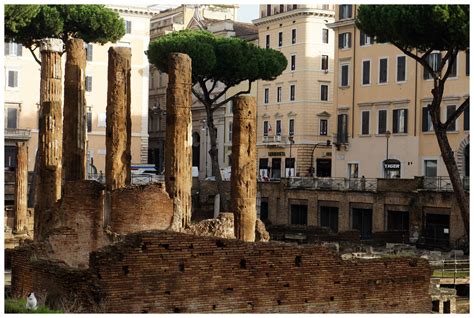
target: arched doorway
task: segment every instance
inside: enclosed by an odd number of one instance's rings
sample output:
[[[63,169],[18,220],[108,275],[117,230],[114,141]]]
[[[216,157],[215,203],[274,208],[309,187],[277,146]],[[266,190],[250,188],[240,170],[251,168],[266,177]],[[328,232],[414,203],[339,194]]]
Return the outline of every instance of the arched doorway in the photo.
[[[468,177],[469,177],[469,168],[470,170],[469,161],[470,157],[469,152],[470,145],[468,144],[467,144],[464,149],[464,172],[463,176]]]
[[[195,132],[192,135],[192,166],[195,167],[200,167],[200,137],[199,133]]]

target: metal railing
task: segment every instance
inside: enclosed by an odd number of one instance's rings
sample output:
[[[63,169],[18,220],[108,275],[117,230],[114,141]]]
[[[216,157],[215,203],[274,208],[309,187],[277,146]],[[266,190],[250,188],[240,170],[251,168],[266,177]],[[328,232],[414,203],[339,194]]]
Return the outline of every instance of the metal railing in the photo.
[[[157,182],[164,182],[164,176],[162,175],[140,174],[132,174],[131,177],[131,184],[134,185],[142,185]],[[103,174],[88,174],[88,180],[94,180],[103,184],[105,184],[105,175]]]
[[[31,136],[31,130],[29,129],[9,128],[5,128],[4,132],[5,134],[5,139],[10,139],[25,140],[29,140]]]
[[[455,283],[456,279],[464,278],[469,278],[470,274],[469,261],[468,259],[456,259],[454,260],[430,261],[430,265],[433,269],[433,277],[440,278],[453,278]]]
[[[291,188],[320,189],[339,190],[371,191],[377,191],[377,179],[367,178],[332,178],[322,177],[318,178],[308,177],[291,177],[288,181],[288,186]]]
[[[424,177],[423,180],[423,189],[431,190],[436,191],[453,191],[453,189],[451,181],[449,177]],[[463,186],[465,191],[469,191],[469,177],[463,177],[462,182],[463,182]]]

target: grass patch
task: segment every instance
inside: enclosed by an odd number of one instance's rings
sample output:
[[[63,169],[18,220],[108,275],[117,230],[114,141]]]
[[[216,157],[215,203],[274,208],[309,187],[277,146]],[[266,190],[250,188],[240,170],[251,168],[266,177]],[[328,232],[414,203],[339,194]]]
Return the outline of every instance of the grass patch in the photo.
[[[63,313],[62,311],[54,310],[52,310],[46,307],[42,306],[38,306],[36,310],[28,310],[26,307],[26,300],[8,298],[6,299],[5,300],[5,313],[39,313],[37,314],[46,313]]]
[[[469,273],[468,271],[462,272],[464,271],[458,271],[457,273],[449,271],[435,270],[434,271],[432,276],[434,277],[443,278],[454,278],[456,275],[456,278],[464,278],[469,277]]]

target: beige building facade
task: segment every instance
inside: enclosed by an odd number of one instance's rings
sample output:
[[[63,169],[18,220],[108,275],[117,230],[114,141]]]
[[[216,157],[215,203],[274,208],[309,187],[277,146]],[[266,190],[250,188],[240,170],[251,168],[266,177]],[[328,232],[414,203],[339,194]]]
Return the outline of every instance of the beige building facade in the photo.
[[[318,176],[327,177],[331,176],[332,157],[331,146],[326,145],[332,140],[333,90],[334,67],[333,63],[334,47],[334,32],[325,25],[334,22],[334,5],[312,4],[296,5],[260,5],[260,18],[253,21],[258,28],[260,47],[268,47],[279,51],[284,54],[288,61],[287,69],[273,81],[259,81],[257,96],[257,137],[258,173],[260,178],[264,180],[293,176]]]
[[[333,154],[334,161],[333,172],[334,177],[355,178],[412,178],[416,176],[435,177],[444,177],[448,176],[426,106],[432,99],[431,91],[433,83],[421,66],[394,46],[389,44],[379,44],[359,30],[354,24],[358,5],[337,5],[336,22],[328,25],[334,30],[336,38],[334,64],[335,71],[334,81],[335,85],[334,97],[335,113],[332,119],[332,131],[335,132]],[[447,81],[441,108],[442,120],[459,106],[469,95],[469,52],[460,52],[457,57],[455,68]],[[465,112],[457,119],[456,124],[447,132],[462,177],[469,177],[469,113]],[[438,63],[439,53],[433,53],[430,57],[430,63]]]
[[[149,65],[145,52],[148,47],[150,35],[150,18],[156,11],[141,7],[115,5],[109,7],[118,12],[125,21],[127,31],[123,38],[116,43],[109,43],[103,45],[87,43],[86,89],[87,119],[88,173],[105,173],[105,140],[107,89],[108,50],[110,46],[124,46],[131,47],[132,54],[131,77],[132,93],[131,106],[132,128],[132,139],[131,144],[132,164],[146,163],[148,144],[148,99]],[[15,142],[19,140],[28,140],[28,170],[33,172],[38,139],[38,125],[40,70],[40,65],[36,63],[28,50],[16,43],[5,43],[5,62],[4,115],[5,131],[5,168],[15,166]],[[64,127],[64,134],[67,134],[67,127]]]

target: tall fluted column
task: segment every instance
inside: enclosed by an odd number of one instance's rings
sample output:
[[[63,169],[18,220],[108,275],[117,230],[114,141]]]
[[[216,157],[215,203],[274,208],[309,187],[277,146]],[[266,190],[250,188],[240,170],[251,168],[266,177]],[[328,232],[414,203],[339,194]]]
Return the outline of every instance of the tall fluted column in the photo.
[[[131,65],[131,49],[124,47],[110,47],[108,53],[108,79],[107,102],[106,114],[107,118],[106,125],[106,187],[108,191],[124,187],[130,184],[131,178],[131,152],[130,148],[131,142],[131,116],[130,105],[131,89],[130,85]]]
[[[235,234],[236,238],[246,241],[255,241],[256,207],[256,187],[257,189],[256,172],[256,102],[254,97],[246,96],[239,96],[234,99],[233,108],[232,147],[232,154],[231,189],[231,204],[234,211],[235,229]]]
[[[167,192],[174,200],[174,217],[173,222],[178,228],[184,228],[189,225],[191,218],[192,155],[192,138],[191,134],[192,130],[191,108],[192,100],[192,74],[191,59],[188,55],[179,53],[171,53],[169,57],[169,62],[166,115],[166,125],[167,129],[165,151],[165,183]]]
[[[56,39],[50,38],[41,40],[40,46],[41,58],[40,104],[39,121],[39,139],[38,143],[39,161],[37,184],[36,191],[37,191],[34,223],[35,225],[35,239],[40,240],[44,239],[46,233],[52,220],[52,207],[61,196],[62,144],[62,79],[61,54],[63,50],[63,43],[61,39]]]
[[[66,53],[67,55],[65,69],[64,94],[64,119],[63,158],[63,173],[66,181],[83,180],[86,178],[86,135],[87,117],[85,95],[85,78],[86,54],[83,39],[69,39],[66,45]]]
[[[19,233],[28,232],[27,225],[27,202],[28,180],[28,159],[27,152],[28,150],[26,142],[18,142],[16,145],[17,148],[16,161],[15,196],[15,219],[14,232]]]

